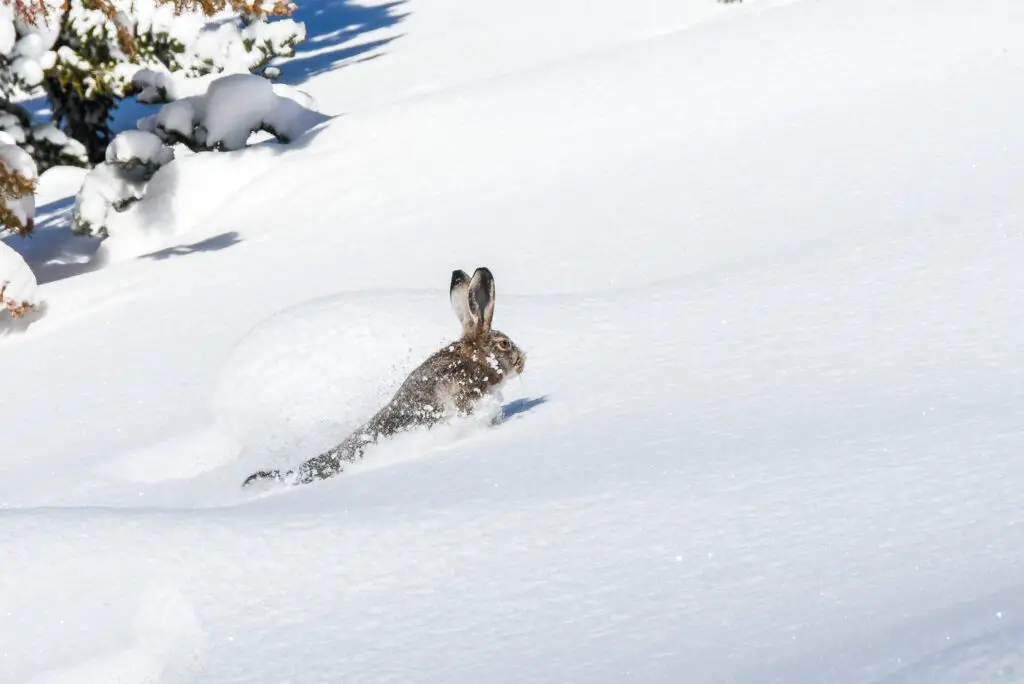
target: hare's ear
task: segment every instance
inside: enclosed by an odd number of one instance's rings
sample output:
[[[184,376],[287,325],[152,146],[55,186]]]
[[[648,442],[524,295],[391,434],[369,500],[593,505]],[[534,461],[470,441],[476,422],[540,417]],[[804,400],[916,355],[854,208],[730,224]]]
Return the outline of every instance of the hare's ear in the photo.
[[[470,283],[470,277],[463,270],[455,270],[452,274],[450,289],[450,298],[452,307],[463,328],[464,334],[468,334],[477,327],[472,315],[468,299],[468,295]]]
[[[477,324],[477,333],[482,334],[489,331],[493,317],[495,301],[495,285],[493,276],[487,267],[481,267],[476,270],[469,284],[468,302],[471,313]]]

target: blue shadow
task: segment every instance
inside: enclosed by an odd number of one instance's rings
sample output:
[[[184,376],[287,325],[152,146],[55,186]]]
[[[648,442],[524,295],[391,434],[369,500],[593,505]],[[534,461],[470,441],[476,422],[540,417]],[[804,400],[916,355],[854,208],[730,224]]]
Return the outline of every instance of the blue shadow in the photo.
[[[2,240],[18,252],[32,268],[40,285],[78,275],[100,267],[93,259],[100,244],[100,240],[90,237],[73,235],[69,228],[75,196],[70,196],[59,199],[37,208],[36,214],[37,218],[33,232],[25,238],[10,236]]]
[[[547,403],[549,397],[545,396],[519,399],[504,405],[498,422],[504,422],[515,416],[525,413],[543,404]]]
[[[188,255],[192,253],[218,251],[230,247],[242,241],[236,231],[228,231],[188,245],[177,245],[144,255],[140,258],[156,260],[165,260],[172,257]]]
[[[307,39],[297,47],[295,55],[280,65],[281,73],[280,81],[290,85],[297,85],[315,75],[353,64],[377,58],[383,54],[381,48],[400,36],[395,35],[362,41],[355,45],[349,43],[365,33],[393,27],[408,15],[400,10],[407,0],[398,0],[375,6],[362,6],[347,0],[321,0],[300,2],[293,18],[306,24]]]

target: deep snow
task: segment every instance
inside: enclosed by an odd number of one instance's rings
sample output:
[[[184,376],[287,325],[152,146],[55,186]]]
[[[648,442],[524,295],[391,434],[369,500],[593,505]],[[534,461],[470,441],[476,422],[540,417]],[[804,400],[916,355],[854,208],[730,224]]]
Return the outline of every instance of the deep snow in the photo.
[[[174,160],[152,205],[150,235],[109,239],[91,266],[78,265],[89,249],[58,235],[72,173],[44,174],[35,259],[48,314],[0,342],[4,403],[0,449],[0,682],[253,682],[1015,682],[1024,682],[1024,385],[1021,381],[1024,184],[1024,6],[1015,0],[810,0],[719,5],[708,0],[638,0],[628,3],[414,0],[375,7],[312,1],[303,11],[310,39],[281,73],[334,117],[295,142]],[[392,440],[335,481],[254,497],[237,486],[253,468],[298,463],[369,416],[425,355],[459,332],[445,293],[451,269],[489,265],[497,278],[496,324],[530,354],[526,375],[506,388],[506,420],[494,428],[472,420]]]

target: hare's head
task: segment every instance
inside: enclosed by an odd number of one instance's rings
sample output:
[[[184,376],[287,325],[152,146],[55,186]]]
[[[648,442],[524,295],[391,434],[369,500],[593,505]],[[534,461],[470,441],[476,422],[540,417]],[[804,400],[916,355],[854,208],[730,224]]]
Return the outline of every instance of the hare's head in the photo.
[[[487,359],[492,359],[497,363],[503,374],[522,373],[525,366],[526,356],[508,336],[491,328],[495,302],[495,286],[494,279],[489,269],[483,267],[476,269],[471,279],[463,270],[453,271],[450,288],[450,295],[452,306],[463,327],[463,343],[472,348],[481,351]]]

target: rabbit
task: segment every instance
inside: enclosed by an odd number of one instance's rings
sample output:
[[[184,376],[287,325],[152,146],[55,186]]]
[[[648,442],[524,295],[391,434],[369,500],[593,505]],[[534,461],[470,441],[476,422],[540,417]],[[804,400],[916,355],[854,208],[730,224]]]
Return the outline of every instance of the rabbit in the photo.
[[[495,303],[495,285],[493,276],[487,267],[477,268],[471,279],[462,269],[453,272],[450,285],[450,301],[463,329],[462,337],[437,351],[410,374],[387,405],[339,445],[305,462],[293,471],[261,471],[248,476],[242,487],[265,479],[303,484],[331,477],[343,471],[343,463],[359,460],[366,448],[380,439],[415,426],[430,427],[453,416],[470,414],[480,399],[495,392],[506,377],[524,373],[526,355],[509,337],[491,327]]]

